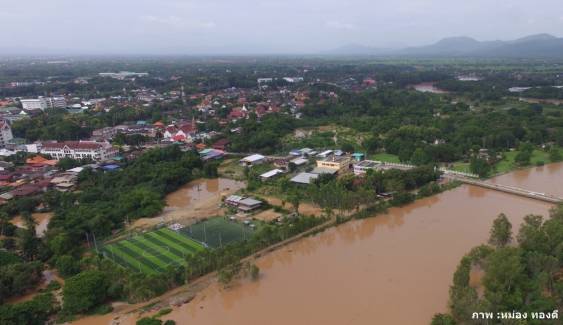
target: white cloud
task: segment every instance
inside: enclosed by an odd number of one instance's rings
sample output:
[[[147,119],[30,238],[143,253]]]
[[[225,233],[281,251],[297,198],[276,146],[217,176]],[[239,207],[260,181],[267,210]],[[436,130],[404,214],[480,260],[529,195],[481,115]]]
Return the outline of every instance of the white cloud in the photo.
[[[353,24],[349,23],[345,23],[338,21],[329,21],[325,22],[325,27],[332,29],[345,30],[353,30],[357,29],[357,26]]]
[[[176,28],[195,29],[211,29],[216,27],[216,23],[212,21],[204,21],[192,20],[188,18],[183,18],[176,16],[165,16],[167,17],[148,15],[140,17],[141,20],[145,22],[163,25],[171,26]]]

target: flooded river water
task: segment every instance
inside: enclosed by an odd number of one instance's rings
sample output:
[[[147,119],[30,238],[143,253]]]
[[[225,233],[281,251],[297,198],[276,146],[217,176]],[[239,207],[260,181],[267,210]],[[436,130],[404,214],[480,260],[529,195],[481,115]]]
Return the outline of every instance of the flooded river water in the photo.
[[[255,282],[246,282],[225,290],[216,283],[199,293],[192,302],[176,308],[162,319],[174,319],[179,324],[217,325],[222,324],[266,324],[270,325],[305,324],[341,325],[348,324],[428,324],[435,313],[447,311],[448,291],[456,267],[462,256],[473,247],[486,241],[493,219],[502,212],[508,215],[516,232],[524,216],[531,213],[547,215],[551,204],[465,185],[439,195],[421,200],[402,208],[393,208],[386,214],[373,218],[349,222],[314,236],[303,239],[257,260],[257,264],[261,270],[261,279]],[[563,195],[563,163],[504,175],[493,180],[503,184],[518,186],[552,194]]]

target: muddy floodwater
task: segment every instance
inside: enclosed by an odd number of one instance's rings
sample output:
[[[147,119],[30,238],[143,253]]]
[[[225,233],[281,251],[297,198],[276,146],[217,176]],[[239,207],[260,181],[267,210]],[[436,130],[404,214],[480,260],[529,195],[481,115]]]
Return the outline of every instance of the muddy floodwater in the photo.
[[[462,256],[473,247],[486,242],[493,219],[501,212],[507,214],[516,232],[524,216],[531,213],[547,215],[552,205],[543,202],[471,186],[465,185],[450,191],[418,201],[405,207],[390,209],[388,213],[377,217],[349,222],[296,242],[256,260],[262,274],[257,282],[245,281],[225,290],[218,284],[213,284],[199,293],[193,301],[175,309],[163,318],[176,320],[178,324],[219,325],[247,324],[254,325],[321,324],[325,325],[358,324],[428,324],[435,313],[447,311],[448,291],[455,270]],[[562,196],[563,163],[499,176],[493,181]],[[480,275],[478,270],[471,275],[477,287]]]
[[[160,222],[168,222],[175,221],[184,223],[189,221],[213,216],[222,214],[223,210],[220,206],[223,198],[237,191],[245,186],[244,182],[223,178],[217,178],[215,179],[199,179],[188,183],[177,190],[167,195],[165,199],[166,206],[160,216],[153,218],[143,218],[135,221],[132,227],[152,226]]]
[[[33,213],[32,216],[36,223],[36,233],[38,237],[42,237],[47,230],[48,225],[53,215],[52,211],[47,213]],[[11,222],[18,227],[25,228],[25,223],[21,216],[16,216]]]

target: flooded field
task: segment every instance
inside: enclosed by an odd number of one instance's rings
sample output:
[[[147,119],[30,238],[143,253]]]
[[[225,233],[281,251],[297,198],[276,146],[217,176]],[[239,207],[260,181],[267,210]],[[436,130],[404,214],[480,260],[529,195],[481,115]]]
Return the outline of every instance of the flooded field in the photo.
[[[465,185],[439,195],[421,200],[402,208],[393,208],[386,214],[373,218],[350,222],[296,242],[256,260],[261,272],[260,281],[240,283],[227,290],[214,283],[199,293],[193,301],[174,310],[163,318],[176,320],[178,324],[218,325],[223,324],[267,324],[271,325],[302,324],[428,324],[435,313],[447,311],[448,291],[455,270],[462,256],[473,247],[486,241],[493,219],[501,212],[506,213],[516,231],[524,216],[531,213],[547,215],[551,204]],[[556,194],[563,194],[560,181],[563,176],[563,163],[520,171],[498,177],[493,181]],[[477,269],[472,274],[472,285],[477,286],[482,275]],[[120,324],[135,323],[130,318]]]
[[[53,215],[52,211],[47,213],[33,213],[32,216],[36,223],[36,233],[38,237],[42,237],[47,230],[48,225]],[[25,223],[21,216],[16,216],[11,222],[18,227],[25,228]]]
[[[416,91],[423,92],[427,92],[439,94],[443,94],[448,93],[447,91],[437,88],[433,82],[427,82],[418,84],[412,86]]]
[[[223,210],[220,206],[222,197],[227,196],[235,192],[244,187],[244,182],[223,178],[216,179],[203,179],[195,180],[183,186],[176,191],[168,195],[165,200],[166,206],[163,212],[160,216],[153,218],[143,218],[136,221],[133,225],[133,227],[151,226],[161,222],[175,221],[184,222],[201,218],[205,218],[221,214]]]

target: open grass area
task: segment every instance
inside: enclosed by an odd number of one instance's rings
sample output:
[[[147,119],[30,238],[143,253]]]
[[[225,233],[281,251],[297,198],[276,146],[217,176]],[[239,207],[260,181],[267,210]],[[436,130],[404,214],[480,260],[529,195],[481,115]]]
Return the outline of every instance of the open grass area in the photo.
[[[459,172],[470,173],[471,173],[470,166],[470,164],[465,162],[456,162],[454,163],[453,164],[452,169]]]
[[[495,165],[495,171],[498,173],[505,173],[514,169],[518,167],[514,161],[516,156],[518,155],[519,151],[515,150],[516,151],[509,151],[504,154],[504,158]],[[532,154],[530,162],[530,166],[534,166],[541,162],[545,163],[549,163],[551,162],[549,158],[549,153],[543,150],[535,149]],[[561,153],[563,154],[563,149],[561,149]]]
[[[399,157],[396,155],[385,153],[380,153],[373,155],[371,158],[374,160],[385,162],[396,163],[400,163]]]
[[[332,149],[336,149],[340,148],[342,144],[346,143],[351,144],[355,147],[355,150],[362,151],[361,144],[370,133],[360,132],[354,129],[342,126],[332,124],[315,127],[298,129],[294,132],[285,136],[282,141],[284,152],[293,149],[306,147],[313,148],[317,150]]]
[[[218,168],[218,172],[221,177],[223,177],[238,180],[245,180],[244,171],[244,167],[239,164],[239,157],[234,159],[229,159],[222,162]]]
[[[215,248],[227,245],[227,244],[243,240],[252,236],[254,230],[248,226],[238,222],[231,221],[223,217],[215,217],[182,229],[181,232],[197,241],[204,243],[210,247]]]
[[[163,271],[169,266],[179,265],[183,264],[187,255],[203,250],[204,246],[197,242],[175,231],[165,228],[143,234],[105,246],[101,249],[104,256],[126,268],[149,274],[155,274]]]

